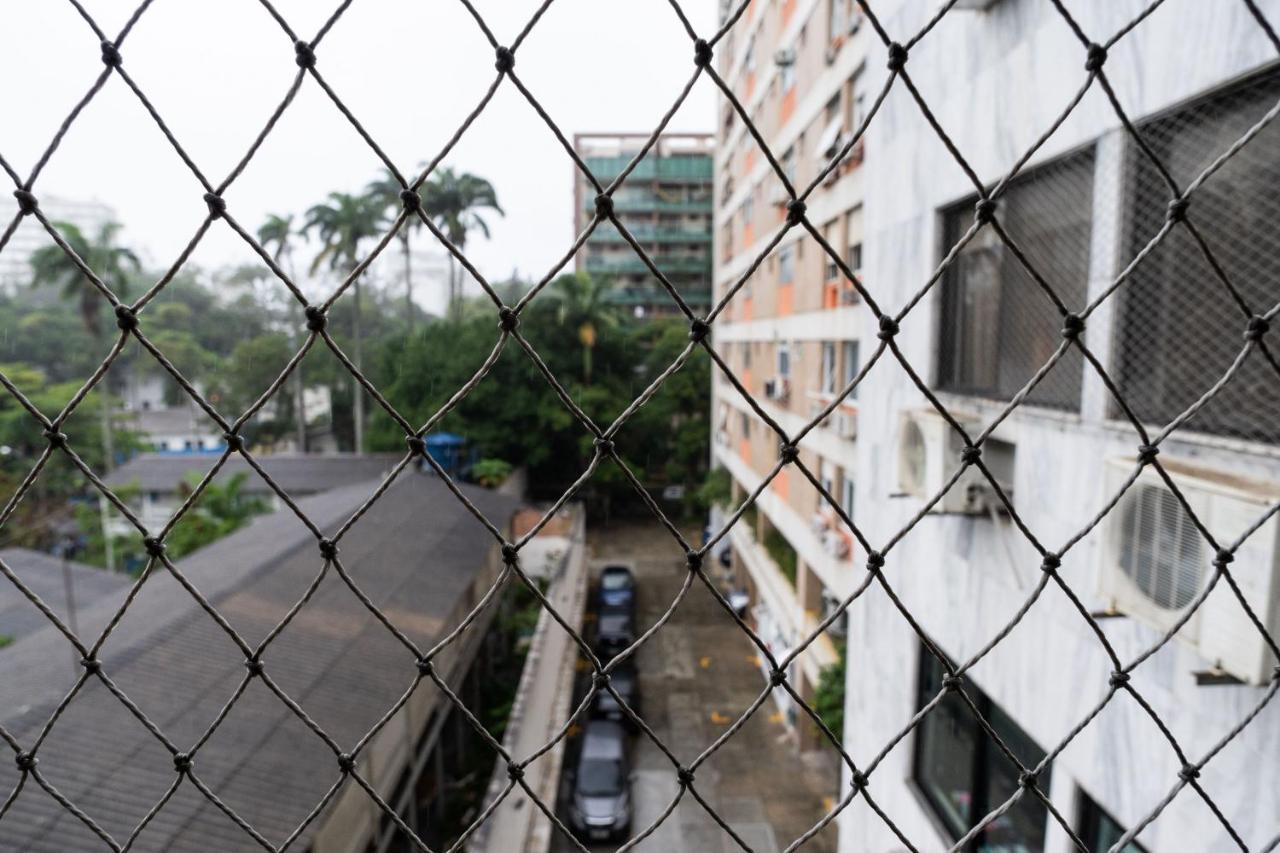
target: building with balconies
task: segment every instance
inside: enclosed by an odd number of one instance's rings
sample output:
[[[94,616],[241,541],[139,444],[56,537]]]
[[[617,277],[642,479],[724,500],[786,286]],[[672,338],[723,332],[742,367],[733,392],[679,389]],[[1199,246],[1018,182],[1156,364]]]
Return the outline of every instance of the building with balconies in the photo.
[[[671,315],[679,308],[658,277],[627,240],[627,234],[642,248],[662,275],[696,313],[704,314],[710,307],[712,259],[712,136],[704,134],[667,133],[661,135],[612,195],[614,212],[623,230],[608,221],[598,225],[576,255],[575,269],[610,284],[609,301],[634,313],[636,317]],[[649,134],[589,134],[575,135],[575,150],[603,186],[609,186],[644,148]],[[575,174],[575,228],[581,233],[594,214],[597,191],[579,170]]]

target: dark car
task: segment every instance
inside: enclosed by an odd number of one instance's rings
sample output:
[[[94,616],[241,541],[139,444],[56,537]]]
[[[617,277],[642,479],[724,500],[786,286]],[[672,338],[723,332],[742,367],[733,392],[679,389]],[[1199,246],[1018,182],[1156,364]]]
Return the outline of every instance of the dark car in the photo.
[[[628,837],[630,830],[632,810],[629,786],[631,773],[628,736],[620,724],[606,720],[591,720],[587,724],[583,737],[582,747],[574,773],[570,817],[574,830],[586,841],[606,841]]]
[[[595,650],[597,655],[607,662],[634,642],[635,636],[631,612],[625,611],[603,611],[598,615],[595,642]]]
[[[614,690],[635,714],[640,715],[640,695],[636,668],[634,662],[629,658],[618,666],[610,675],[610,683]],[[622,708],[613,694],[606,690],[602,690],[595,695],[593,707],[593,717],[617,721],[630,728],[634,728],[636,724]]]
[[[600,612],[623,610],[634,613],[636,588],[634,576],[630,568],[622,565],[608,565],[601,571],[598,594],[598,608]]]

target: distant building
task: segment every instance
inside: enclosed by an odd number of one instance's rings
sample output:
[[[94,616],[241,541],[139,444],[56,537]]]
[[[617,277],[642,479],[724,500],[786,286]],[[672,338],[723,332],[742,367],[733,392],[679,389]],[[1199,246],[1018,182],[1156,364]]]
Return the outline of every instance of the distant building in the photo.
[[[184,486],[193,478],[202,477],[213,465],[214,459],[166,453],[146,453],[138,456],[113,471],[105,480],[112,489],[132,486],[139,490],[132,507],[148,529],[159,530],[185,500]],[[401,458],[392,454],[265,454],[255,459],[271,479],[293,499],[331,490],[355,482],[376,479],[386,474]],[[223,482],[237,473],[247,474],[242,494],[262,498],[275,510],[281,506],[280,498],[242,456],[235,454],[227,459],[214,481]],[[117,519],[121,534],[134,530],[122,519]]]
[[[225,447],[225,440],[210,418],[195,405],[121,412],[115,415],[113,420],[118,426],[137,433],[143,444],[149,446],[153,452],[167,454],[209,454],[219,452]]]
[[[29,286],[32,280],[31,257],[41,248],[56,245],[35,217],[24,217],[0,254],[0,292],[10,294],[23,287]],[[89,200],[76,200],[55,196],[38,195],[41,212],[53,223],[66,222],[76,226],[91,240],[105,224],[118,221],[115,209],[101,202]],[[0,221],[5,228],[17,213],[17,203],[10,193],[0,194]]]
[[[393,240],[379,255],[370,267],[369,274],[390,303],[403,305],[406,294],[406,274],[412,286],[412,298],[414,305],[427,314],[442,317],[447,314],[449,293],[449,256],[432,234],[423,227],[411,233],[408,273],[400,240]]]
[[[267,645],[260,659],[273,687],[248,674],[244,652],[168,572],[153,573],[139,589],[99,654],[101,670],[178,748],[193,750],[191,773],[257,831],[277,845],[293,834],[291,849],[321,851],[377,849],[376,838],[394,833],[394,825],[355,780],[345,780],[336,754],[273,690],[281,690],[353,758],[359,776],[434,849],[469,750],[487,749],[440,689],[425,683],[413,654],[330,569],[315,588],[322,565],[315,536],[290,512],[267,516],[180,561],[179,571],[248,643],[258,644],[289,616],[289,622]],[[255,841],[185,778],[171,799],[164,792],[176,781],[174,757],[98,678],[90,675],[44,738],[40,733],[83,670],[67,638],[49,623],[0,651],[0,728],[26,750],[39,740],[39,771],[120,844],[163,798],[167,801],[138,837],[135,849],[209,853],[247,850]],[[406,470],[339,542],[343,570],[408,643],[430,650],[467,617],[501,573],[502,565],[495,539],[437,477]],[[97,849],[103,843],[80,819],[33,785],[6,805],[4,849],[63,851]],[[468,627],[432,658],[433,672],[473,708],[493,644],[485,641],[496,607],[481,607]],[[304,513],[329,536],[365,502],[379,483],[369,478],[300,502]],[[517,502],[492,491],[462,485],[466,497],[499,529],[507,531]],[[129,590],[119,589],[84,607],[83,618],[100,625],[123,605]],[[218,710],[235,697],[224,718]],[[306,604],[289,613],[305,592]]]
[[[614,211],[624,227],[696,313],[705,314],[711,304],[713,147],[712,135],[671,133],[660,136],[648,153],[613,194]],[[612,283],[611,301],[641,316],[676,314],[678,306],[653,273],[612,223],[599,225],[577,254],[575,269]],[[614,134],[592,133],[575,135],[575,149],[602,185],[614,180],[643,147],[649,134]],[[575,227],[579,233],[594,215],[596,191],[579,171],[575,170]]]

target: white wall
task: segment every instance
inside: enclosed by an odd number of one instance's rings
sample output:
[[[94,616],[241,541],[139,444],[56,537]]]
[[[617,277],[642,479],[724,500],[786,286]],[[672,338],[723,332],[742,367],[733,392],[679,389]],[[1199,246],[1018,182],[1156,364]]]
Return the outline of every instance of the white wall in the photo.
[[[1048,1],[1001,0],[988,13],[953,11],[909,54],[910,76],[984,182],[998,179],[1064,108],[1086,77],[1084,50]],[[1040,578],[1038,555],[1007,522],[935,516],[926,518],[888,554],[884,572],[890,584],[935,640],[955,659],[966,659],[1010,621]],[[974,192],[899,83],[873,122],[867,139],[864,268],[879,305],[894,313],[926,282],[940,259],[937,210]],[[1056,745],[1106,693],[1111,665],[1096,638],[1062,592],[1050,585],[1015,631],[972,671],[972,679],[1045,749]],[[1134,118],[1150,114],[1275,60],[1275,51],[1240,3],[1170,0],[1111,50],[1106,68],[1125,107]],[[1140,441],[1131,428],[1106,421],[1102,383],[1085,369],[1082,415],[1022,409],[996,435],[1016,442],[1015,504],[1047,547],[1058,549],[1105,504],[1101,462],[1108,457],[1132,455]],[[1176,782],[1180,763],[1159,730],[1130,697],[1118,696],[1054,762],[1051,797],[1074,823],[1074,789],[1081,786],[1128,826],[1152,810]],[[916,709],[917,639],[884,592],[875,587],[851,608],[846,746],[864,767],[904,728]],[[900,410],[927,405],[902,370],[887,359],[872,370],[859,397],[858,520],[874,544],[883,544],[921,508],[918,500],[894,498]],[[1189,647],[1174,641],[1136,671],[1133,682],[1196,761],[1260,699],[1260,687],[1196,687],[1191,672],[1208,666]],[[1271,706],[1203,770],[1201,781],[1251,847],[1258,848],[1280,831],[1280,705]],[[874,769],[870,792],[920,850],[949,848],[909,784],[915,738],[908,736]],[[1234,849],[1208,808],[1186,789],[1140,837],[1151,851]],[[1189,436],[1167,442],[1161,454],[1280,482],[1280,459],[1274,450]],[[1039,163],[1102,137],[1098,167],[1118,152],[1117,117],[1096,86],[1033,161]],[[934,291],[907,316],[898,341],[926,382],[933,377],[938,321]],[[859,798],[841,817],[841,850],[850,853],[896,852],[902,845]],[[1067,4],[1093,40],[1104,41],[1147,4],[1133,0]],[[1060,574],[1093,607],[1100,539],[1096,531],[1068,553]],[[872,5],[891,35],[904,43],[940,4],[918,0],[883,0]],[[1131,619],[1109,619],[1102,626],[1123,660],[1130,660],[1159,636]],[[1113,257],[1096,251],[1089,290],[1096,293],[1112,275]],[[1001,407],[945,395],[944,402],[991,420]],[[867,62],[869,98],[880,90],[888,74],[881,54]],[[1086,342],[1106,356],[1105,312],[1091,320]],[[1068,850],[1067,837],[1050,821],[1049,851]],[[1280,1],[1258,3],[1273,21],[1280,20]],[[863,312],[864,333],[876,334],[870,312]],[[1110,235],[1098,231],[1093,246],[1110,244]]]

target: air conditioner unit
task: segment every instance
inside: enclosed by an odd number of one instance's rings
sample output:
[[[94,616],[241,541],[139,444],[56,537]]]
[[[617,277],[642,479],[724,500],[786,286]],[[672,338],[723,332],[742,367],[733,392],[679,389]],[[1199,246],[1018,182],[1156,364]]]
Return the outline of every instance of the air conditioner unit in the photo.
[[[929,501],[944,487],[961,463],[961,454],[965,446],[962,436],[933,409],[904,412],[901,418],[898,442],[898,475],[899,493]],[[970,466],[930,510],[936,513],[982,514],[1003,508],[985,475],[975,466]],[[1008,497],[1012,497],[1014,465],[1014,444],[989,437],[983,444],[983,461]],[[972,436],[978,430],[978,419],[952,413]]]
[[[844,533],[842,522],[838,522],[823,534],[823,542],[824,548],[830,556],[840,560],[847,559],[850,554],[850,544]]]
[[[784,377],[777,377],[767,380],[764,384],[764,390],[766,398],[775,401],[784,401],[788,399],[790,390],[789,379]]]
[[[841,603],[841,599],[831,593],[824,590],[822,596],[822,622],[836,613]],[[845,610],[831,623],[827,630],[832,635],[838,637],[847,637],[848,610]]]
[[[834,420],[834,427],[835,431],[840,438],[852,440],[856,438],[857,432],[857,414],[854,412],[837,411]]]
[[[1147,466],[1104,519],[1102,564],[1099,575],[1099,594],[1117,610],[1162,632],[1170,630],[1182,618],[1213,575],[1214,552],[1156,470]],[[1214,666],[1248,683],[1263,684],[1270,678],[1274,663],[1264,639],[1244,612],[1227,584],[1222,582],[1182,626],[1176,636],[1193,647]],[[1161,457],[1162,462],[1197,517],[1221,544],[1234,542],[1280,499],[1280,486],[1247,481],[1237,476]],[[1244,596],[1273,637],[1280,628],[1280,585],[1277,564],[1277,519],[1271,516],[1238,547],[1229,569]],[[1120,489],[1138,464],[1132,459],[1108,460],[1104,479],[1108,497]]]

